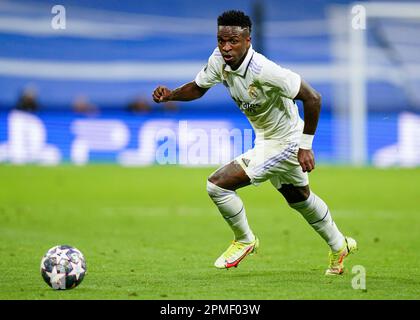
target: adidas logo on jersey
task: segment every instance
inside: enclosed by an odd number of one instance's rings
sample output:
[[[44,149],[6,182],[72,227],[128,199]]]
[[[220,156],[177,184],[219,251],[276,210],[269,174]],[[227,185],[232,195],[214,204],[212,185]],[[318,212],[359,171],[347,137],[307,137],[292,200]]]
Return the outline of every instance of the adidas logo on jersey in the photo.
[[[245,166],[248,167],[248,166],[250,162],[250,160],[245,158],[242,158],[242,160]]]

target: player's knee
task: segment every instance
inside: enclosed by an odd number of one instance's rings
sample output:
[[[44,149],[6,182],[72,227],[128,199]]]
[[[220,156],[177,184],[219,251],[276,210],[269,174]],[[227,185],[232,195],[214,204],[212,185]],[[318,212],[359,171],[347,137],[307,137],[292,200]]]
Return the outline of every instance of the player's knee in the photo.
[[[219,193],[220,195],[220,188],[209,178],[207,181],[207,191],[208,195],[212,198],[216,197]]]
[[[310,194],[310,190],[309,187],[301,187],[303,188],[299,188],[298,191],[300,198],[304,200],[301,201],[305,201],[309,198]]]
[[[219,179],[217,175],[216,174],[212,174],[209,178],[208,176],[207,183],[211,182],[209,183],[211,183],[215,185],[218,185]]]
[[[226,189],[228,190],[232,190],[230,186],[229,185],[229,181],[226,180],[223,175],[217,172],[215,173],[214,173],[209,177],[207,181],[220,188]]]
[[[225,198],[228,197],[232,196],[233,193],[234,195],[234,191],[231,191],[220,187],[214,183],[209,180],[207,180],[207,192],[211,199],[212,197],[213,201],[217,201]]]
[[[291,204],[305,201],[309,198],[310,194],[310,190],[308,186],[300,187],[296,187],[292,185],[282,185],[282,186],[279,190],[282,194],[288,203]]]

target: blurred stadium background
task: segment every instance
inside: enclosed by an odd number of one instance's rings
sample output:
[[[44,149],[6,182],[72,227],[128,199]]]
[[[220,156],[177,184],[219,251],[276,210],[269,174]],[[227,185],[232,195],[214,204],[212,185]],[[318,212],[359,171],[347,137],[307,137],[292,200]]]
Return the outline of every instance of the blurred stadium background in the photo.
[[[323,109],[314,148],[319,162],[331,164],[390,166],[418,166],[420,162],[420,144],[416,138],[420,125],[420,15],[419,2],[362,2],[367,14],[366,30],[355,30],[352,26],[356,13],[353,2],[342,0],[331,1],[323,0],[312,1],[238,0],[214,2],[181,0],[132,1],[66,0],[61,2],[65,10],[65,29],[54,29],[51,22],[57,14],[51,11],[56,1],[5,1],[0,2],[0,162],[56,164],[63,163],[117,162],[124,165],[146,165],[156,163],[155,154],[161,144],[170,142],[178,150],[175,162],[179,163],[180,143],[183,134],[189,135],[186,144],[204,143],[210,164],[222,163],[226,160],[211,156],[218,150],[212,144],[193,137],[195,127],[208,133],[212,128],[245,130],[251,128],[222,86],[216,86],[202,99],[190,103],[155,104],[151,98],[152,91],[159,83],[174,88],[194,78],[216,45],[216,17],[225,10],[235,8],[248,12],[254,21],[253,37],[254,47],[276,62],[299,73],[323,95]],[[184,164],[201,165],[207,161],[201,157]],[[170,128],[173,135],[158,132],[163,128]],[[182,134],[181,121],[188,121],[188,126]],[[244,150],[231,149],[230,158]],[[175,159],[166,158],[168,164]]]

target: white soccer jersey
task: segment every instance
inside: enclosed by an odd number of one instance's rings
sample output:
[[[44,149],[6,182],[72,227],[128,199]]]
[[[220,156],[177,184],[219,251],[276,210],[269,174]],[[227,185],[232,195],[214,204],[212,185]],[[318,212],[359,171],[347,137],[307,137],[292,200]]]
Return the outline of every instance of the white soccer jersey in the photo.
[[[300,88],[301,80],[299,75],[287,69],[281,67],[255,51],[251,45],[243,62],[237,70],[233,70],[225,62],[218,48],[216,48],[210,57],[207,64],[197,75],[195,79],[196,84],[203,88],[209,88],[218,83],[223,83],[228,89],[232,97],[241,110],[247,117],[256,133],[256,144],[265,140],[275,140],[283,143],[298,142],[303,130],[303,121],[299,116],[297,107],[294,100]]]

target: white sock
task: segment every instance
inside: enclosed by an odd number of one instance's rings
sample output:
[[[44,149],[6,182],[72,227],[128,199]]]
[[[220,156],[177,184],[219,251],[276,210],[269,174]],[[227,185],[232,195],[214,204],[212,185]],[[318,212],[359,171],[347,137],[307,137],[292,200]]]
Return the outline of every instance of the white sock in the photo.
[[[328,208],[324,201],[315,194],[311,192],[307,200],[301,202],[288,204],[293,208],[302,214],[302,215],[321,237],[326,241],[333,251],[338,251],[342,246],[344,242],[344,237],[337,227],[332,218]]]
[[[254,241],[255,237],[248,224],[245,209],[242,201],[235,191],[227,190],[216,185],[209,181],[207,181],[207,191],[209,195],[218,208],[221,214],[234,233],[236,241],[247,243]]]

